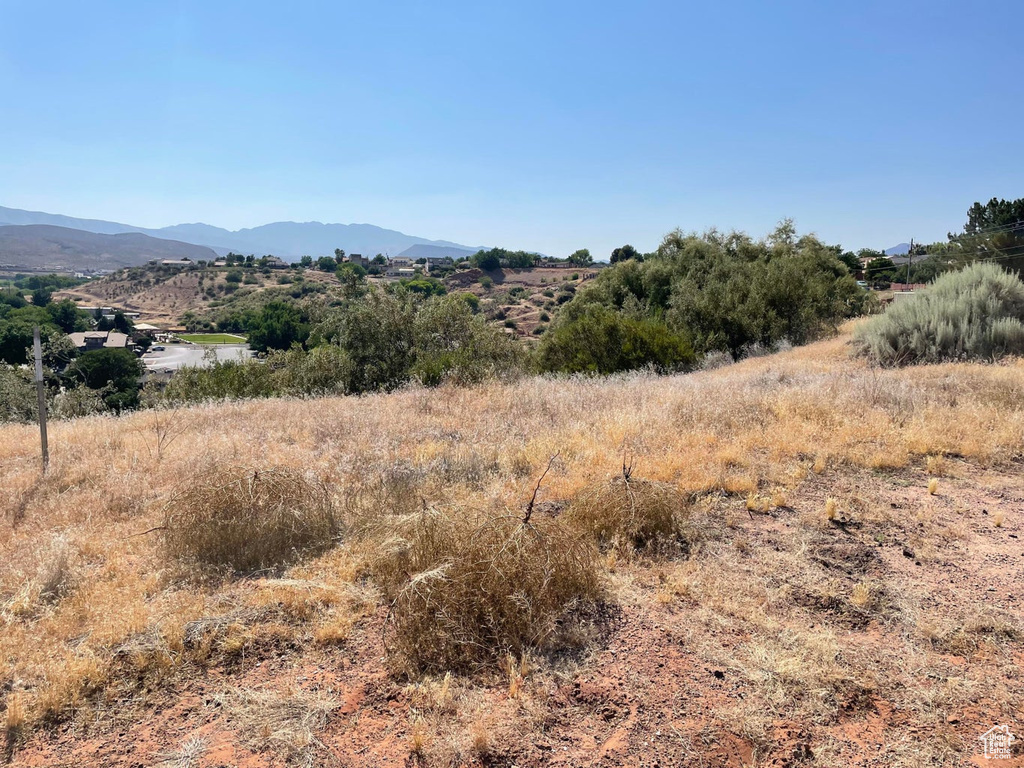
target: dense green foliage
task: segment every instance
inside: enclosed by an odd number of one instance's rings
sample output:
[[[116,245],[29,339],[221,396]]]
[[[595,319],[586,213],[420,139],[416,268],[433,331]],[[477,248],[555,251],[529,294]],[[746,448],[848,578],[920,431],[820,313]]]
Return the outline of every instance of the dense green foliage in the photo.
[[[416,379],[431,386],[447,381],[464,384],[514,373],[522,368],[523,353],[515,343],[485,321],[461,295],[424,297],[399,286],[390,290],[372,289],[337,305],[322,305],[314,309],[315,320],[306,351],[297,345],[286,351],[271,351],[264,360],[216,362],[209,367],[185,369],[176,373],[167,388],[167,396],[174,401],[190,401],[217,398],[237,398],[355,393],[394,389]]]
[[[589,266],[593,264],[593,259],[589,250],[584,248],[573,252],[567,259],[568,262],[579,266]]]
[[[614,264],[624,261],[636,259],[640,261],[644,260],[643,255],[638,252],[632,245],[627,244],[614,249],[610,256],[610,263]]]
[[[798,239],[787,221],[768,240],[756,241],[745,235],[708,232],[701,236],[672,232],[644,262],[630,257],[601,272],[595,281],[566,304],[542,342],[539,357],[545,370],[579,370],[583,359],[591,362],[582,369],[603,370],[611,363],[617,369],[625,361],[597,362],[595,344],[587,339],[612,333],[607,313],[587,310],[596,305],[617,314],[618,334],[628,320],[661,326],[665,335],[657,345],[632,346],[628,366],[649,365],[666,368],[665,345],[671,338],[677,350],[685,340],[698,355],[722,349],[737,358],[752,346],[771,348],[784,340],[800,345],[834,331],[841,320],[863,312],[869,300],[866,292],[859,288],[834,250],[810,235]],[[653,332],[644,325],[645,339]]]
[[[16,368],[0,361],[0,423],[28,421],[36,418],[37,406],[36,392],[31,380],[31,375],[28,370]]]
[[[144,371],[143,365],[131,351],[125,349],[105,348],[82,353],[67,369],[63,377],[71,387],[82,385],[91,389],[103,391],[103,401],[108,408],[117,412],[137,407],[139,403],[139,384]]]
[[[993,197],[987,204],[975,202],[967,212],[967,220],[960,234],[950,236],[951,244],[959,248],[959,255],[954,250],[953,257],[960,262],[969,262],[979,259],[994,259],[1005,268],[1020,273],[1024,273],[1024,198],[1010,201]]]
[[[492,271],[503,267],[515,269],[535,267],[537,260],[537,255],[523,251],[509,251],[500,247],[487,250],[482,250],[472,256],[469,260],[472,265],[486,271]]]
[[[249,347],[259,352],[266,352],[271,349],[281,350],[290,348],[294,344],[302,344],[309,335],[309,326],[305,319],[301,310],[296,306],[279,301],[273,301],[268,303],[247,322]]]
[[[84,314],[71,302],[67,300],[42,306],[27,303],[19,294],[5,293],[0,295],[0,361],[15,365],[27,364],[31,358],[34,326],[39,325],[44,341],[65,333],[86,330],[89,326]]]
[[[1024,284],[1017,276],[992,263],[977,263],[962,270],[944,275],[928,288],[910,297],[894,302],[885,313],[868,321],[858,329],[856,340],[862,351],[877,362],[886,365],[898,365],[968,359],[992,360],[1010,354],[1024,354]]]
[[[692,347],[686,338],[674,333],[662,322],[649,318],[639,318],[624,315],[600,304],[581,304],[568,309],[570,316],[547,334],[538,354],[538,362],[543,370],[573,373],[581,372],[606,374],[647,367],[663,372],[676,370],[694,362],[695,357]]]

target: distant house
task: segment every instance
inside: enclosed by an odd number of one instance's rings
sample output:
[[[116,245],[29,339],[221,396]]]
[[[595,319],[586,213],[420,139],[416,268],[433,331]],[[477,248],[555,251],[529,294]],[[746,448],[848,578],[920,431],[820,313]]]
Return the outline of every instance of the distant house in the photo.
[[[226,267],[227,263],[226,259],[216,259],[212,264],[213,267]]]
[[[128,335],[115,331],[89,331],[68,334],[72,342],[80,351],[90,351],[105,348],[126,348],[128,344]]]
[[[119,312],[129,319],[134,320],[140,316],[140,312],[119,309],[114,307],[88,306],[80,306],[77,308],[90,314],[96,319],[105,319],[112,320],[115,316]]]
[[[164,259],[159,262],[160,266],[169,267],[175,267],[180,268],[192,266],[193,264],[192,260],[188,258],[184,258],[182,259]]]
[[[362,267],[367,269],[370,265],[371,259],[365,257],[360,254],[349,254],[346,258],[348,262]]]
[[[286,261],[276,256],[268,256],[266,259],[266,265],[272,269],[286,269],[290,266]]]
[[[386,274],[389,276],[406,276],[401,274],[402,272],[410,273],[414,273],[415,267],[415,261],[407,257],[397,256],[390,260]]]
[[[451,266],[454,264],[454,260],[448,256],[428,256],[430,255],[424,257],[427,270]]]

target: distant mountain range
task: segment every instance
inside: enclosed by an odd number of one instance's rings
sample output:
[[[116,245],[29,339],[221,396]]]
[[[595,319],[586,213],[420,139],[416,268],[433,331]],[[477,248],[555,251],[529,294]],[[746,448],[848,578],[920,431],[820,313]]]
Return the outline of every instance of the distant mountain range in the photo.
[[[326,224],[318,222],[279,222],[233,231],[202,223],[180,224],[157,229],[138,227],[121,223],[0,207],[0,225],[46,225],[109,235],[140,233],[152,237],[208,247],[222,255],[230,251],[260,256],[270,254],[293,260],[305,255],[313,256],[332,255],[337,248],[371,257],[379,253],[395,256],[416,245],[422,245],[476,252],[479,248],[442,240],[430,240],[367,224]],[[9,261],[0,251],[0,262]]]
[[[211,248],[178,241],[152,237],[138,233],[99,234],[66,227],[45,225],[0,225],[0,266],[11,266],[36,270],[73,271],[116,269],[143,264],[153,259],[172,259],[213,260],[217,255]]]
[[[910,250],[910,243],[902,243],[887,249],[883,252],[888,256],[899,256],[908,254]]]

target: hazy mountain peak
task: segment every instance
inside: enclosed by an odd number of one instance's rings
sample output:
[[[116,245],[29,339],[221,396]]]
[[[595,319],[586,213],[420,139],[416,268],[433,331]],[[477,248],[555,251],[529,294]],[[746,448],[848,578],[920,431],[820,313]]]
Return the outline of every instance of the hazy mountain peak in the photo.
[[[463,249],[474,252],[480,248],[443,240],[430,240],[366,223],[342,224],[338,223],[281,221],[234,231],[201,222],[178,224],[157,229],[138,227],[121,223],[0,207],[0,225],[46,225],[63,227],[101,234],[142,233],[154,238],[169,239],[212,248],[220,252],[232,251],[259,255],[272,254],[288,259],[296,259],[304,255],[332,255],[337,247],[351,253],[373,255],[380,253],[395,255],[416,244]]]

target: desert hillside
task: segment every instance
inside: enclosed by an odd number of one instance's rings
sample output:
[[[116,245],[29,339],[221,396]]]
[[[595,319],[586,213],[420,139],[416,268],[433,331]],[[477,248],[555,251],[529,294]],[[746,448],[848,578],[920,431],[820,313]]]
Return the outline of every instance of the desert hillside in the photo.
[[[32,225],[0,226],[0,264],[22,269],[63,271],[114,270],[124,267],[142,265],[153,259],[172,259],[213,260],[217,255],[212,249],[179,241],[150,237],[142,233],[99,234],[58,226]]]
[[[545,379],[329,399],[238,402],[53,423],[50,471],[40,476],[37,434],[31,426],[0,426],[0,698],[8,759],[15,766],[450,766],[943,766],[982,763],[980,736],[995,725],[1023,727],[1024,485],[1024,363],[879,368],[850,357],[846,332],[836,339],[691,375]],[[293,488],[305,540],[277,554],[289,565],[251,567],[237,561],[267,521],[243,519],[216,530],[200,525],[204,510],[233,509],[240,496],[264,502],[279,488]],[[312,510],[330,522],[318,535]]]

